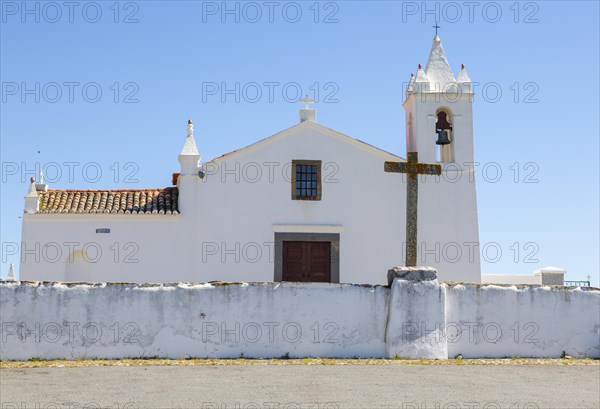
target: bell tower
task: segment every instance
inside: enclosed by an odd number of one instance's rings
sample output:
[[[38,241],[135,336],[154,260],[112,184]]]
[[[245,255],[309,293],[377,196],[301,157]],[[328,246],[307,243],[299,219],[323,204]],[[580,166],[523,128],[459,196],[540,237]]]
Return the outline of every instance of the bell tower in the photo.
[[[477,206],[474,171],[473,120],[472,112],[473,94],[472,83],[463,64],[456,78],[451,69],[439,36],[435,34],[426,67],[419,65],[416,75],[411,75],[403,104],[406,117],[406,152],[417,152],[420,163],[438,163],[442,165],[442,175],[436,178],[420,179],[419,194],[419,213],[424,215],[418,219],[419,242],[417,264],[436,267],[442,280],[452,276],[455,281],[480,282],[481,278]]]
[[[412,75],[407,88],[403,105],[406,112],[406,135],[407,151],[418,151],[420,161],[428,163],[448,163],[455,162],[461,164],[473,161],[473,141],[472,108],[473,95],[471,81],[463,64],[457,79],[453,74],[445,54],[440,38],[436,35],[433,40],[429,58],[425,69],[419,64],[416,76]]]

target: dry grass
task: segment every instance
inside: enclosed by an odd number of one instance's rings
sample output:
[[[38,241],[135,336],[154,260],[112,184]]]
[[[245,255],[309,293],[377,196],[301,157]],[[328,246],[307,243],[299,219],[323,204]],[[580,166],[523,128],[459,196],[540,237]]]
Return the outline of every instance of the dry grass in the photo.
[[[232,359],[161,359],[157,358],[143,359],[122,359],[108,360],[102,359],[80,360],[41,360],[35,359],[28,361],[0,361],[0,369],[17,368],[39,368],[113,366],[220,366],[243,365],[398,365],[403,366],[426,365],[557,365],[600,365],[600,360],[596,359],[551,358],[524,358],[516,357],[497,359],[493,358],[478,359],[419,360],[399,359],[361,359],[313,358],[291,359],[282,358],[274,359],[248,359],[244,358]]]

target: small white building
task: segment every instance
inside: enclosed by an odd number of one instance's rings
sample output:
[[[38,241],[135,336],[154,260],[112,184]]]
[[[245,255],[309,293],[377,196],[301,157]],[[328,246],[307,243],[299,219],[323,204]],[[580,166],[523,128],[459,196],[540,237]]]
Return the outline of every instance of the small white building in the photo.
[[[208,162],[201,162],[202,145],[210,143],[210,136],[196,144],[191,121],[179,159],[180,171],[173,175],[173,186],[149,189],[99,190],[62,190],[32,181],[25,200],[22,235],[20,278],[26,280],[106,281],[127,282],[224,281],[314,281],[386,284],[386,272],[392,266],[403,265],[406,217],[406,175],[384,172],[384,161],[401,161],[405,159],[317,123],[315,110],[307,106],[300,110],[300,122],[272,136]],[[480,282],[480,256],[475,180],[471,164],[474,160],[471,82],[463,65],[456,80],[444,52],[439,36],[435,36],[426,68],[419,67],[416,76],[412,75],[404,99],[407,151],[418,151],[419,162],[443,164],[442,176],[419,176],[418,264],[436,267],[442,280]]]
[[[533,275],[520,275],[498,274],[482,274],[481,279],[481,283],[510,284],[523,284],[546,285],[563,285],[565,282],[564,277],[566,273],[566,270],[561,268],[550,266],[549,266],[534,270]]]

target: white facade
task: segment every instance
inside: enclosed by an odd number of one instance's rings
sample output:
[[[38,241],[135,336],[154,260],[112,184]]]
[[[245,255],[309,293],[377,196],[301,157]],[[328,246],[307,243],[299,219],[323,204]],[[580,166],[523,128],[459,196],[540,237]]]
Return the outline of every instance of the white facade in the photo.
[[[28,191],[23,220],[20,278],[26,280],[150,282],[207,281],[278,281],[277,269],[281,267],[281,246],[276,237],[309,237],[313,240],[332,240],[331,266],[333,282],[385,284],[385,272],[394,265],[404,265],[403,245],[405,238],[406,201],[406,175],[384,172],[384,161],[405,161],[398,156],[384,151],[316,123],[314,109],[301,109],[301,123],[247,147],[202,164],[190,122],[184,147],[179,157],[181,172],[177,180],[178,211],[147,210],[143,212],[104,212],[97,195],[92,210],[82,207],[45,210],[36,196],[44,195],[45,185],[39,184]],[[419,162],[437,162],[435,120],[440,109],[445,109],[452,124],[451,144],[442,146],[443,177],[425,176],[419,182],[419,264],[436,267],[442,280],[480,282],[479,242],[475,185],[472,169],[464,165],[473,161],[472,96],[464,68],[456,83],[436,35],[426,71],[420,70],[409,86],[404,104],[407,121],[407,147],[419,153]],[[292,200],[292,160],[321,161],[321,200]],[[435,81],[451,81],[452,99],[445,91],[437,93]]]

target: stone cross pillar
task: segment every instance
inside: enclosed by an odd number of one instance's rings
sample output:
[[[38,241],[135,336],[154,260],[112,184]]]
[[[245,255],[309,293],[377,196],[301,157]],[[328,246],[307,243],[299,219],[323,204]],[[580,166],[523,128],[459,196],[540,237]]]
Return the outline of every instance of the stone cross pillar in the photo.
[[[441,175],[441,166],[437,164],[418,163],[418,152],[408,152],[407,162],[385,162],[384,167],[384,172],[404,173],[408,174],[408,178],[406,200],[406,266],[417,266],[417,248],[418,244],[417,239],[418,205],[418,174],[437,175]]]

